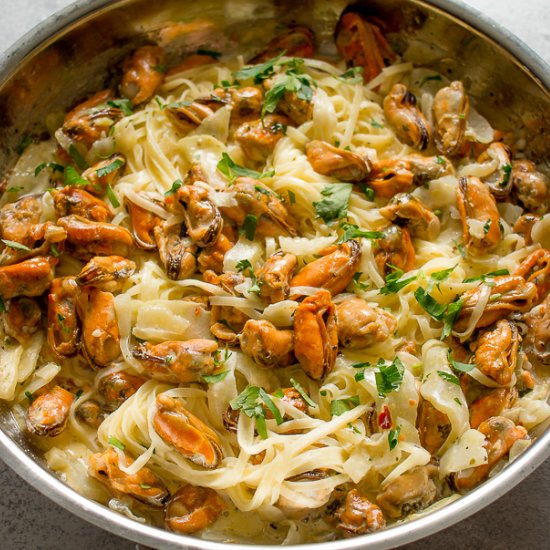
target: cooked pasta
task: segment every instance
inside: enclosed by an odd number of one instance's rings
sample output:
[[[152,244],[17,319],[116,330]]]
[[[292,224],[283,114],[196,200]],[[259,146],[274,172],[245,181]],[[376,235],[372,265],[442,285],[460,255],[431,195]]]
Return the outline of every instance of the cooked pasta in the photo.
[[[3,242],[0,289],[3,299],[0,398],[9,401],[54,470],[75,490],[135,519],[214,540],[284,544],[319,541],[366,533],[432,510],[478,484],[529,444],[528,432],[550,416],[545,325],[550,264],[543,205],[530,203],[534,186],[545,203],[547,179],[514,145],[513,136],[500,136],[470,104],[462,84],[384,53],[388,66],[361,66],[350,53],[349,15],[375,36],[379,50],[390,49],[375,24],[349,12],[342,20],[336,44],[343,59],[324,60],[298,48],[312,40],[311,31],[298,27],[283,32],[285,48],[269,49],[246,65],[241,57],[205,58],[158,73],[164,54],[159,46],[140,47],[126,63],[118,100],[111,91],[101,92],[70,112],[52,139],[28,146],[9,178],[0,213]],[[48,320],[39,319],[44,294]]]

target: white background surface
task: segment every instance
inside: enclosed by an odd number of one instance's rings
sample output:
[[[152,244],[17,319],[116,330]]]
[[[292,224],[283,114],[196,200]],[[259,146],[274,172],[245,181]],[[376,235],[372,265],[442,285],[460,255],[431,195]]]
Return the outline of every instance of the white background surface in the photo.
[[[450,550],[486,549],[491,550],[536,550],[550,547],[550,462],[548,461],[523,483],[483,511],[453,527],[428,539],[406,546],[407,550],[427,550],[443,548]],[[60,508],[35,491],[0,462],[0,550],[25,549],[55,550],[63,548],[85,550],[129,550],[135,548],[135,544],[122,540],[86,523]],[[489,15],[496,21],[511,30],[550,64],[550,0],[467,0],[466,3]],[[0,0],[0,50],[7,48],[24,33],[52,13],[69,4],[71,0]]]

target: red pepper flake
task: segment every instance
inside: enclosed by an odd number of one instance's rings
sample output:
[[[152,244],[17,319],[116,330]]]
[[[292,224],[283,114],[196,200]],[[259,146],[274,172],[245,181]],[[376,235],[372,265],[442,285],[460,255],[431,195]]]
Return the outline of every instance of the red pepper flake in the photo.
[[[390,411],[386,405],[385,404],[381,412],[378,417],[378,422],[379,426],[383,429],[387,429],[391,428],[392,424],[391,414]]]

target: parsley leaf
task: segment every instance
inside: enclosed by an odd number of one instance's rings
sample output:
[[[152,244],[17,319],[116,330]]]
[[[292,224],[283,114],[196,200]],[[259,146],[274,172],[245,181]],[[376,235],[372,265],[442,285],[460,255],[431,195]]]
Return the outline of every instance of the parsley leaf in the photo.
[[[373,119],[371,119],[370,124],[373,128],[383,129],[384,127],[384,125]]]
[[[361,229],[356,225],[351,224],[347,223],[342,223],[339,227],[345,231],[340,237],[337,242],[337,244],[341,244],[352,239],[360,238],[375,239],[379,239],[384,237],[384,233],[375,231],[366,231]]]
[[[108,443],[113,446],[123,451],[125,450],[125,444],[116,438],[112,436],[108,438]]]
[[[113,99],[115,100],[110,100],[106,103],[110,106],[117,108],[121,110],[125,116],[129,116],[133,114],[133,107],[132,102],[128,99]]]
[[[425,289],[419,287],[414,293],[416,299],[420,306],[431,316],[435,319],[439,321],[443,321],[444,315],[447,308],[447,304],[441,304],[434,299]]]
[[[363,75],[364,69],[360,66],[355,66],[357,67],[352,67],[340,75],[339,76],[340,79],[343,79],[350,83],[363,83]]]
[[[460,386],[460,382],[458,378],[453,374],[443,371],[438,370],[437,373],[442,379],[446,381],[454,384]]]
[[[246,239],[250,241],[254,240],[257,224],[257,216],[251,214],[247,214],[240,230],[240,233],[245,235]]]
[[[483,231],[486,236],[490,230],[490,228],[492,224],[492,220],[490,219],[488,219],[483,226]]]
[[[435,272],[430,275],[430,279],[428,284],[427,291],[428,293],[432,291],[435,285],[439,291],[440,289],[439,284],[447,279],[456,267],[456,265],[452,267],[444,270]]]
[[[439,155],[437,156],[436,157],[436,163],[440,165],[445,166],[447,163],[446,159],[443,157]]]
[[[385,286],[379,289],[379,293],[383,295],[388,295],[397,293],[406,286],[417,279],[418,275],[414,275],[405,279],[401,280],[401,277],[405,274],[402,270],[394,266],[389,266],[394,270],[386,276],[385,279]]]
[[[397,391],[400,387],[403,380],[404,371],[404,367],[400,359],[397,356],[390,365],[385,365],[379,361],[378,366],[379,370],[375,374],[376,385],[379,397],[384,398],[389,393],[393,391]]]
[[[177,190],[183,186],[183,183],[181,179],[176,179],[172,184],[171,188],[163,194],[167,197],[173,195],[177,192]]]
[[[66,166],[64,173],[64,186],[85,186],[89,184],[88,180],[82,178],[76,170],[71,166]]]
[[[295,204],[296,202],[296,197],[294,192],[290,190],[287,191],[290,204]]]
[[[2,296],[0,296],[0,313],[6,312],[7,311],[5,305],[4,301]]]
[[[449,336],[461,310],[463,305],[463,300],[464,299],[460,298],[448,304],[444,319],[444,325],[440,339],[443,340]]]
[[[259,294],[260,290],[260,285],[257,279],[251,264],[249,260],[245,259],[246,260],[241,260],[237,262],[236,267],[237,271],[242,272],[246,276],[252,279],[252,284],[247,291],[252,292]]]
[[[241,166],[235,163],[227,153],[223,153],[222,158],[217,165],[217,169],[232,182],[238,177],[244,176],[245,177],[250,177],[256,179],[260,179],[273,176],[275,173],[273,169],[262,173]]]
[[[255,419],[256,428],[261,438],[267,439],[266,416],[266,411],[259,401],[261,400],[272,413],[278,425],[283,421],[280,412],[263,388],[248,385],[235,399],[230,401],[229,405],[234,410],[241,410],[247,417]]]
[[[360,281],[360,278],[363,274],[363,272],[356,272],[353,277],[352,281],[354,286],[359,290],[365,290],[370,287],[370,283],[368,282],[364,282]]]
[[[509,183],[512,170],[512,166],[510,164],[507,164],[503,165],[502,169],[504,173],[503,179],[498,185],[501,187],[505,187]]]
[[[290,382],[291,384],[301,396],[304,400],[309,406],[314,407],[318,405],[309,397],[304,388],[293,378],[290,378]]]
[[[247,66],[233,73],[234,78],[238,80],[245,80],[252,79],[256,85],[273,75],[275,66],[286,52],[282,51],[279,55],[260,64]]]
[[[368,201],[373,202],[375,199],[375,193],[374,189],[370,187],[363,183],[360,187],[362,192],[364,193]]]
[[[298,98],[307,101],[311,101],[313,97],[313,89],[311,85],[310,77],[304,74],[299,74],[295,71],[289,70],[284,77],[274,84],[274,86],[267,91],[261,113],[262,120],[266,113],[274,113],[279,102],[284,96],[286,92],[295,92]]]
[[[201,375],[202,379],[209,384],[217,383],[218,382],[222,381],[226,378],[230,371],[226,370],[212,375]]]
[[[329,222],[336,219],[340,219],[346,216],[348,207],[349,200],[352,190],[352,184],[343,183],[326,185],[320,193],[326,198],[313,203],[318,217],[322,218],[325,223]]]
[[[69,145],[69,154],[73,160],[75,164],[80,170],[86,170],[89,166],[87,162],[74,144]]]
[[[469,363],[465,363],[454,360],[451,355],[451,351],[449,348],[448,353],[448,358],[451,368],[452,368],[457,371],[466,373],[472,371],[475,366],[474,364]]]
[[[103,177],[113,172],[124,165],[124,161],[123,160],[119,158],[120,159],[115,159],[114,161],[107,165],[96,170],[98,177]]]
[[[1,239],[1,242],[6,246],[13,249],[23,251],[29,252],[32,250],[27,246],[18,242],[5,239]]]
[[[494,286],[494,282],[491,279],[498,276],[504,276],[510,274],[508,269],[501,269],[493,272],[490,272],[477,277],[473,277],[464,279],[462,283],[468,283],[477,281],[481,281],[489,286]]]
[[[356,395],[348,398],[340,399],[331,401],[330,406],[330,410],[331,416],[339,416],[352,409],[358,406],[360,403],[359,397]]]
[[[37,176],[40,174],[43,169],[48,168],[52,170],[52,172],[58,172],[62,173],[64,171],[65,167],[59,164],[52,162],[48,162],[46,163],[42,163],[35,168],[34,175]]]
[[[401,430],[401,426],[397,426],[395,430],[391,428],[388,434],[388,442],[390,451],[394,449],[397,445],[399,441],[399,435]]]
[[[113,189],[109,183],[106,188],[106,195],[109,200],[114,208],[116,208],[120,207],[120,203]]]
[[[25,134],[22,138],[20,142],[15,148],[16,153],[20,155],[22,155],[29,145],[33,143],[33,138],[27,134]]]

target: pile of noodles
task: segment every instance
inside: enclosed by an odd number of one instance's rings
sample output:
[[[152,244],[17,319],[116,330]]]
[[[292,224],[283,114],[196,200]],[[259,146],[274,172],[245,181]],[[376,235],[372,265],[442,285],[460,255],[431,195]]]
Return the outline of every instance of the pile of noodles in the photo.
[[[334,370],[321,382],[309,380],[298,366],[271,370],[259,366],[239,351],[232,351],[223,367],[230,372],[221,382],[176,387],[150,379],[102,423],[97,433],[78,421],[73,411],[94,393],[102,376],[115,371],[144,372],[130,350],[131,335],[154,342],[210,337],[210,312],[184,297],[202,292],[210,295],[211,304],[234,306],[254,319],[268,319],[279,327],[292,327],[295,302],[287,301],[267,306],[252,293],[236,298],[196,277],[178,282],[168,279],[157,257],[136,250],[132,256],[139,268],[115,300],[123,358],[95,374],[75,358],[58,364],[43,361],[40,354],[45,334],[37,333],[28,346],[4,343],[0,356],[0,398],[11,400],[21,416],[27,404],[24,392],[35,391],[59,375],[87,389],[74,401],[67,431],[43,443],[48,464],[76,490],[103,503],[111,499],[104,489],[87,475],[87,458],[116,439],[136,461],[124,471],[135,472],[147,464],[174,490],[186,482],[215,489],[230,503],[229,512],[201,535],[207,538],[234,541],[293,542],[323,540],[333,537],[331,528],[314,513],[308,522],[301,521],[300,510],[321,508],[336,487],[352,482],[375,494],[399,475],[430,460],[430,453],[421,446],[415,425],[420,395],[449,417],[452,429],[440,452],[440,477],[487,462],[483,434],[470,428],[467,403],[460,387],[431,372],[451,372],[445,345],[438,340],[442,329],[417,303],[413,293],[434,272],[455,267],[450,276],[433,291],[436,299],[444,304],[479,283],[464,283],[463,279],[503,268],[513,270],[539,243],[526,247],[522,237],[509,228],[521,212],[521,207],[501,206],[504,237],[497,250],[483,256],[465,259],[460,255],[461,228],[456,203],[457,176],[490,174],[496,167],[492,163],[459,165],[456,176],[447,175],[413,191],[430,209],[441,211],[441,234],[433,241],[414,239],[419,277],[396,295],[381,295],[378,290],[385,284],[375,265],[371,240],[361,239],[362,257],[358,270],[365,288],[352,288],[353,292],[371,303],[389,309],[399,322],[394,336],[363,351],[340,350]],[[289,127],[267,163],[275,175],[261,180],[282,197],[293,192],[296,202],[287,206],[300,225],[299,236],[248,240],[243,237],[224,259],[225,270],[234,270],[237,262],[247,257],[255,268],[278,249],[295,254],[303,264],[336,239],[335,228],[316,218],[313,203],[321,199],[321,189],[337,180],[317,174],[306,159],[305,144],[315,138],[367,154],[372,160],[401,157],[414,151],[399,142],[385,120],[380,98],[398,81],[408,84],[429,118],[434,92],[446,82],[422,78],[431,72],[403,63],[389,67],[368,86],[341,78],[343,67],[316,60],[305,60],[305,70],[316,82],[312,119],[297,128]],[[192,69],[167,78],[157,99],[119,122],[99,146],[125,154],[128,166],[114,190],[122,206],[125,197],[160,216],[179,221],[148,198],[144,191],[160,197],[195,164],[200,164],[215,204],[232,205],[226,179],[215,167],[226,151],[237,164],[246,165],[240,147],[229,139],[229,107],[223,107],[192,132],[183,136],[167,119],[163,104],[204,96],[243,64],[240,58]],[[185,406],[218,434],[224,457],[219,467],[209,471],[194,465],[161,439],[152,426],[156,396],[163,392],[183,400]],[[248,384],[263,387],[268,393],[289,385],[290,377],[298,381],[318,405],[305,414],[273,396],[273,401],[289,419],[281,424],[267,419],[268,438],[261,440],[255,432],[254,420],[241,413],[236,435],[225,430],[221,418],[228,405]],[[24,188],[18,193],[43,192],[44,218],[55,220],[46,172],[34,177],[34,167],[54,159],[54,140],[30,146],[17,165],[8,185]],[[366,369],[364,379],[356,382],[353,362],[393,360],[397,355],[406,368],[400,389],[380,398],[372,369]],[[547,381],[503,413],[530,429],[550,416]],[[349,204],[349,222],[373,231],[386,224],[376,206],[361,193],[353,192]],[[390,451],[387,433],[367,434],[362,417],[374,406],[378,412],[385,405],[401,429],[398,444]],[[480,140],[491,141],[491,126],[473,110],[468,129]],[[357,396],[360,404],[338,416],[330,416],[330,402]],[[296,475],[320,468],[330,469],[335,474],[315,481],[288,480]],[[64,257],[56,274],[76,274],[79,263]],[[396,349],[407,340],[418,343],[419,357]],[[148,515],[112,499],[111,505],[134,517]],[[128,215],[121,205],[112,223],[129,226]],[[471,373],[480,383],[493,387],[497,385],[476,369]],[[481,297],[478,314],[483,310],[489,294]],[[61,124],[55,113],[49,122],[55,128]],[[474,319],[462,336],[473,331]],[[351,294],[345,293],[334,298],[338,302]]]

